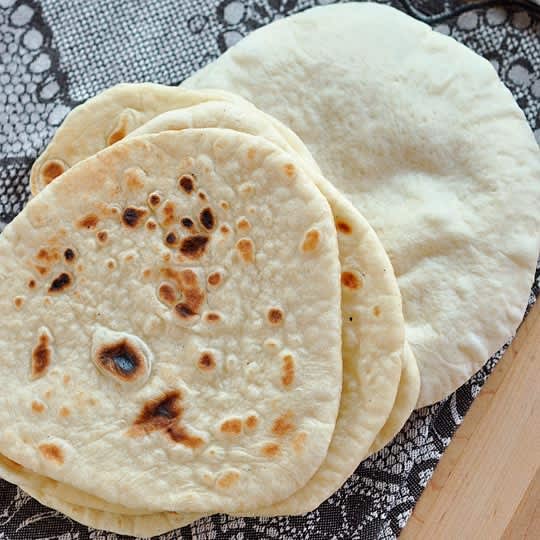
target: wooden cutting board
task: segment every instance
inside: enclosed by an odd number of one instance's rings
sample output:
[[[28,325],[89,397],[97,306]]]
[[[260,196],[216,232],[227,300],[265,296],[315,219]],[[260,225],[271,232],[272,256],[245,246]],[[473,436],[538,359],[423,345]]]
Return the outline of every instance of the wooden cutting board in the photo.
[[[499,363],[476,399],[439,463],[431,480],[421,497],[407,525],[400,536],[400,540],[502,540],[540,539],[540,302],[537,302],[521,326],[513,343]]]

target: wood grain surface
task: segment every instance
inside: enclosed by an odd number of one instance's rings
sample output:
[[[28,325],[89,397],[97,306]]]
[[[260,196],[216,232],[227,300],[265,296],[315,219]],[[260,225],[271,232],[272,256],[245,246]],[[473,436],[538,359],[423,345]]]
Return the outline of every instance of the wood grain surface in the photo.
[[[540,539],[540,304],[537,302],[521,326],[513,343],[496,367],[478,396],[439,463],[433,477],[421,497],[407,525],[402,532],[400,540],[503,540]]]

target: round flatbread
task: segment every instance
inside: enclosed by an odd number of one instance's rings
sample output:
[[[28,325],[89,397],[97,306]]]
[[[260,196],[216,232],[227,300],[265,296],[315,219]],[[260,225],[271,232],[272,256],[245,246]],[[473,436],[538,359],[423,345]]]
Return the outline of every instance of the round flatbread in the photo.
[[[328,204],[292,157],[261,138],[226,130],[185,130],[122,142],[73,168],[32,200],[0,237],[0,268],[3,291],[0,307],[5,322],[0,330],[6,380],[17,380],[17,390],[0,395],[3,413],[0,446],[2,453],[28,469],[114,503],[155,511],[244,511],[277,502],[299,489],[316,471],[325,457],[335,424],[341,388],[341,346],[340,273],[335,226]]]
[[[325,177],[344,193],[375,229],[394,266],[403,299],[407,338],[420,369],[422,384],[417,406],[424,406],[448,396],[482,366],[487,359],[513,335],[523,316],[535,270],[539,247],[540,152],[523,114],[488,62],[455,41],[391,7],[370,3],[348,3],[320,7],[280,20],[255,31],[181,85],[187,89],[220,88],[238,93],[294,130],[316,158]]]

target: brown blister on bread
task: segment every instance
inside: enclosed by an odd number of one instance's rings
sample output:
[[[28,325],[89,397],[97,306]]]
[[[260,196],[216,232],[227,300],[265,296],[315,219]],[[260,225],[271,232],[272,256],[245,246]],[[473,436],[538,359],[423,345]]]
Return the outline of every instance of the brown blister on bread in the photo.
[[[40,248],[36,255],[37,260],[45,264],[54,264],[60,260],[60,255],[57,249],[54,248],[50,249],[44,248]]]
[[[128,133],[128,128],[130,112],[124,110],[118,117],[117,121],[114,127],[107,137],[106,141],[106,145],[109,146],[123,139]]]
[[[220,428],[220,432],[229,435],[237,435],[241,434],[242,430],[242,420],[239,418],[231,418],[221,423]]]
[[[209,241],[209,237],[205,235],[194,235],[186,237],[182,240],[180,246],[179,250],[181,254],[190,259],[194,259],[195,260],[201,258],[205,252],[207,245]]]
[[[216,360],[214,354],[208,351],[204,351],[200,356],[198,360],[197,364],[200,370],[207,372],[213,371],[216,366]]]
[[[228,235],[231,231],[230,227],[228,225],[224,224],[220,227],[220,232],[224,235]]]
[[[338,220],[340,219],[336,220],[336,227],[337,231],[348,235],[352,233],[352,226],[343,220]]]
[[[379,317],[381,313],[381,308],[379,306],[375,306],[373,309],[373,313],[375,317]]]
[[[144,208],[137,208],[132,206],[128,206],[123,210],[122,217],[122,223],[127,227],[132,228],[136,228],[142,225],[142,223],[147,215],[148,215],[148,211]]]
[[[108,238],[108,231],[106,230],[101,230],[96,233],[96,237],[98,241],[100,244],[104,244],[107,242]]]
[[[166,279],[173,281],[180,291],[183,286],[183,282],[181,278],[180,271],[172,268],[167,267],[160,269],[161,275]]]
[[[204,201],[208,200],[208,196],[207,195],[203,190],[199,190],[197,194],[199,199],[202,201]]]
[[[115,343],[104,345],[100,347],[95,351],[93,360],[97,366],[123,382],[132,382],[146,375],[147,368],[144,353],[127,339],[123,339]]]
[[[267,317],[269,323],[274,326],[281,325],[283,321],[284,317],[284,313],[282,309],[281,308],[273,307],[268,310]]]
[[[172,248],[178,246],[180,240],[177,234],[173,231],[169,232],[165,235],[164,242],[166,246]]]
[[[38,446],[40,452],[45,459],[52,461],[59,465],[63,464],[65,459],[64,454],[61,448],[55,444],[51,443],[43,443]]]
[[[220,322],[221,318],[220,314],[216,312],[207,312],[204,316],[204,320],[208,323],[214,324]]]
[[[262,455],[266,457],[271,458],[275,457],[279,455],[281,451],[280,445],[276,443],[268,443],[264,445],[263,444],[261,451]]]
[[[176,211],[176,207],[173,201],[167,200],[164,205],[162,210],[163,212],[163,226],[168,227],[177,222]]]
[[[52,281],[49,287],[48,292],[54,294],[63,292],[70,287],[73,283],[73,279],[70,273],[66,272],[62,272]]]
[[[287,177],[287,178],[291,179],[296,175],[296,171],[295,167],[292,163],[288,163],[284,165],[284,172]]]
[[[146,222],[146,229],[149,231],[153,231],[157,229],[157,224],[154,220],[150,219]]]
[[[271,430],[272,434],[281,437],[285,436],[292,432],[296,429],[296,425],[294,423],[294,415],[291,411],[287,411],[273,422]]]
[[[168,283],[162,283],[158,289],[158,296],[161,301],[168,305],[174,305],[178,296],[174,287]]]
[[[45,411],[45,406],[41,401],[33,400],[31,404],[31,408],[33,412],[39,414]]]
[[[161,204],[162,199],[161,195],[157,192],[150,193],[147,199],[147,203],[150,208],[155,209]]]
[[[178,180],[178,188],[182,191],[187,194],[192,194],[195,189],[195,177],[191,174],[182,174]]]
[[[230,204],[227,202],[229,201],[221,200],[219,203],[220,207],[225,211],[228,211],[230,208]]]
[[[207,282],[209,286],[213,287],[217,287],[221,284],[223,279],[222,272],[220,271],[214,271],[208,275]]]
[[[258,419],[256,415],[255,414],[251,414],[246,417],[244,424],[246,428],[250,430],[252,430],[256,428],[258,424]]]
[[[16,296],[15,298],[14,296],[13,302],[15,306],[16,309],[21,309],[24,303],[24,297],[20,296]]]
[[[84,216],[75,223],[78,228],[84,228],[89,230],[91,229],[95,229],[99,221],[99,217],[95,214],[92,213]]]
[[[249,238],[240,238],[236,244],[236,248],[241,258],[244,262],[248,264],[253,263],[255,259],[254,250],[254,246],[253,241]]]
[[[200,437],[189,435],[184,427],[179,424],[183,413],[183,409],[181,405],[182,393],[178,390],[171,390],[156,398],[145,403],[143,407],[128,433],[128,435],[136,437],[145,435],[155,431],[160,431],[166,436],[174,442],[179,443],[191,449],[196,449],[204,445],[204,440]]]
[[[30,279],[27,284],[29,289],[35,289],[37,285],[36,281],[34,279]]]
[[[220,474],[215,484],[220,488],[227,489],[231,487],[236,484],[240,477],[240,473],[235,470],[230,470]]]
[[[204,300],[204,292],[197,287],[194,288],[184,289],[184,293],[185,303],[192,308],[194,312],[198,313],[199,312]]]
[[[46,328],[42,327],[39,331],[38,336],[38,343],[33,349],[31,355],[31,368],[30,379],[33,380],[43,377],[48,370],[52,361],[53,352],[52,345],[52,338],[50,333]]]
[[[63,254],[65,262],[69,264],[73,262],[75,262],[74,261],[76,257],[76,253],[74,249],[72,248],[69,248],[65,249],[64,254]]]
[[[63,406],[59,408],[59,416],[66,418],[70,416],[71,414],[70,408]]]
[[[194,223],[192,219],[188,217],[183,217],[180,222],[184,228],[185,227],[187,229],[191,229],[194,227]]]
[[[320,240],[320,232],[316,229],[311,229],[306,232],[302,244],[302,251],[305,253],[313,252],[318,248]]]
[[[49,269],[40,265],[35,265],[34,267],[40,276],[45,276],[49,273]]]
[[[190,321],[198,317],[198,315],[187,303],[181,302],[174,306],[174,310],[176,314],[181,320],[186,321]]]
[[[176,287],[183,297],[182,301],[174,306],[174,310],[176,314],[181,320],[188,321],[192,320],[198,316],[204,301],[205,295],[205,291],[200,285],[196,273],[190,269],[177,270],[167,267],[160,270],[161,275],[165,278],[175,283]]]
[[[215,228],[217,220],[212,209],[209,206],[200,211],[199,218],[199,222],[207,231],[211,231]]]
[[[42,166],[39,173],[42,184],[45,186],[49,185],[53,180],[62,174],[67,170],[67,166],[60,160],[56,159],[52,159],[45,162]]]
[[[113,270],[116,268],[116,261],[113,259],[109,259],[106,261],[106,265],[108,269],[112,271]]]
[[[236,227],[239,232],[246,232],[250,230],[251,229],[251,225],[248,219],[247,218],[242,216],[238,219],[236,223]]]
[[[361,289],[363,285],[361,278],[354,273],[349,271],[344,271],[341,275],[341,284],[348,289],[357,290]]]
[[[281,381],[284,387],[289,387],[293,384],[295,375],[295,365],[293,356],[291,354],[287,354],[282,357]]]

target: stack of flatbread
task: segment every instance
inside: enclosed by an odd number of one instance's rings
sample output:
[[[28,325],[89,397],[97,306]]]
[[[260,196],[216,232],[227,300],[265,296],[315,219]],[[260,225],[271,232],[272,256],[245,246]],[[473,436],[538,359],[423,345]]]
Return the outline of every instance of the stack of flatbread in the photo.
[[[148,84],[121,85],[104,91],[70,113],[30,173],[33,199],[0,236],[2,388],[0,395],[0,475],[45,504],[85,524],[125,534],[150,537],[214,513],[248,516],[298,515],[313,510],[336,491],[366,457],[382,448],[398,433],[414,408],[438,402],[462,384],[516,331],[526,305],[539,249],[540,158],[537,145],[520,110],[489,64],[464,47],[391,8],[366,3],[320,7],[274,23],[255,32],[177,88]]]

